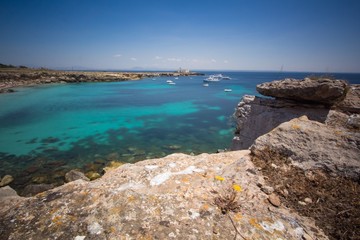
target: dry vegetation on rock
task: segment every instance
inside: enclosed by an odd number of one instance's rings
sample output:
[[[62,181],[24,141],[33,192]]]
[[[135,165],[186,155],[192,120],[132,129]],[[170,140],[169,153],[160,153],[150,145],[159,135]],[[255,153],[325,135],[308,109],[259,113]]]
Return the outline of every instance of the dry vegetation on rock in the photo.
[[[360,192],[360,186],[358,181],[340,176],[322,169],[312,170],[307,171],[291,165],[288,159],[268,149],[262,152],[262,157],[255,156],[251,159],[257,167],[261,168],[261,172],[266,176],[267,184],[274,187],[275,191],[280,197],[281,201],[286,207],[290,208],[304,216],[313,218],[318,226],[332,239],[359,239],[360,229],[360,204],[359,200]]]

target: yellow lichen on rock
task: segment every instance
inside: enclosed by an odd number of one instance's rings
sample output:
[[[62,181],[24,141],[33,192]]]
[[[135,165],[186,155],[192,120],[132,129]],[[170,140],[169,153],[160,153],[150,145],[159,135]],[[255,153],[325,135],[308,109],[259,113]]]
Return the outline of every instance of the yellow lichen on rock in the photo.
[[[234,183],[232,187],[234,191],[235,190],[237,192],[243,191],[242,190],[242,189],[240,185],[235,184]]]
[[[226,179],[220,176],[215,176],[214,179],[219,181],[223,181]]]

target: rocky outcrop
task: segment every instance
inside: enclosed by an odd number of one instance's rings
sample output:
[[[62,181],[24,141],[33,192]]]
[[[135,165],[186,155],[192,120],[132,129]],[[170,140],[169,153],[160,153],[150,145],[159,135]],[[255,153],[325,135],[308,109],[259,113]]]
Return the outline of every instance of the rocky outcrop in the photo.
[[[324,78],[316,79],[306,78],[302,80],[291,79],[287,79],[275,81],[264,83],[257,85],[257,90],[260,94],[273,97],[294,100],[302,102],[313,102],[327,104],[333,104],[340,101],[344,98],[347,91],[348,86],[346,82],[342,80],[333,80]]]
[[[239,103],[234,115],[237,126],[232,148],[234,150],[249,148],[256,138],[270,131],[279,125],[292,119],[305,115],[310,119],[331,126],[345,128],[356,128],[357,124],[357,115],[360,111],[360,85],[349,85],[348,87],[344,81],[336,80],[314,80],[306,79],[302,81],[287,79],[282,81],[276,81],[269,83],[261,84],[256,87],[260,93],[265,93],[277,97],[275,98],[265,98],[245,95]],[[333,89],[323,94],[327,98],[316,97],[311,100],[308,97],[299,100],[300,96],[294,96],[298,90],[298,95],[307,96],[307,91],[313,92],[314,96],[323,92],[323,90],[317,91],[315,87],[307,89],[303,87],[304,82],[318,82],[321,89]],[[338,93],[337,98],[328,95],[333,91]],[[276,86],[280,89],[278,92],[274,89]],[[339,95],[344,90],[345,96]],[[335,99],[340,102],[333,103]],[[300,88],[296,90],[296,85]],[[286,93],[288,89],[290,93]]]
[[[259,158],[263,159],[265,155],[269,152],[274,156],[282,158],[285,162],[288,161],[295,166],[305,170],[321,168],[336,174],[356,179],[360,179],[360,131],[354,132],[345,128],[336,128],[314,121],[309,120],[305,115],[301,117],[294,119],[288,122],[283,123],[268,133],[256,139],[254,143],[250,148],[253,155]]]
[[[320,104],[311,104],[299,103],[294,101],[281,99],[271,99],[245,95],[240,102],[234,114],[234,118],[236,122],[236,134],[233,140],[232,149],[235,150],[249,148],[258,137],[269,132],[277,126],[292,119],[305,115],[310,119],[320,122],[325,122],[330,109]]]
[[[1,208],[0,212],[6,212],[14,206],[20,202],[24,200],[24,198],[20,197],[14,189],[13,190],[10,186],[0,187],[0,204]],[[4,228],[6,228],[6,226],[0,224],[0,234]],[[0,235],[0,239],[7,239],[5,238],[4,238]]]
[[[346,94],[346,95],[345,99],[335,104],[332,108],[343,112],[355,113],[359,114],[360,112],[360,85],[358,84],[353,84],[355,85],[350,85]]]
[[[259,92],[276,98],[266,98],[251,96],[244,96],[234,115],[237,123],[237,128],[233,143],[233,149],[245,149],[250,147],[252,160],[255,165],[266,178],[266,186],[261,186],[261,190],[273,196],[268,200],[275,206],[281,203],[303,215],[315,219],[317,226],[321,227],[333,239],[356,239],[359,234],[358,225],[354,224],[360,214],[357,201],[359,195],[360,165],[360,85],[343,86],[344,82],[335,80],[317,80],[317,87],[310,84],[304,88],[304,84],[314,80],[308,79],[301,81],[288,79],[283,81],[277,81],[257,86]]]
[[[280,198],[273,193],[270,198],[260,188],[265,182],[262,176],[250,160],[249,150],[192,156],[181,154],[173,154],[161,159],[154,159],[132,164],[125,164],[114,170],[110,170],[100,179],[90,182],[80,180],[74,181],[31,198],[25,198],[6,207],[6,211],[0,208],[0,235],[2,239],[41,239],[235,239],[327,239],[323,232],[316,227],[312,219],[299,216],[282,205]]]

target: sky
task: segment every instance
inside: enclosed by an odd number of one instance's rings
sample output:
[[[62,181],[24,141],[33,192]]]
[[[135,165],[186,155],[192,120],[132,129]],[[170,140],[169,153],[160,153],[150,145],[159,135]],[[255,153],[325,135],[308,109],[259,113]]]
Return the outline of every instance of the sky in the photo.
[[[347,72],[360,72],[360,1],[355,0],[167,0],[49,0],[0,0],[0,63],[59,69],[133,70],[172,70],[180,67],[195,70],[217,70],[284,71]]]

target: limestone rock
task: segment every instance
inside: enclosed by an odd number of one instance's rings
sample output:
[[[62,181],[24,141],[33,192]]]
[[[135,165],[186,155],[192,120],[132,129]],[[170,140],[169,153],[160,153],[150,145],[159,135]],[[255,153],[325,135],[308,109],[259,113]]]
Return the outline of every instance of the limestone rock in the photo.
[[[10,209],[17,205],[19,202],[23,201],[23,198],[18,195],[16,191],[9,186],[5,186],[0,188],[0,217],[2,213],[7,213],[9,210]],[[0,232],[5,225],[1,225],[1,219],[0,222]],[[3,236],[0,237],[1,239]]]
[[[245,149],[249,148],[256,138],[271,131],[280,124],[301,116],[305,115],[310,119],[336,128],[359,129],[360,97],[360,85],[350,85],[348,90],[344,99],[332,106],[328,106],[325,104],[307,102],[307,103],[283,99],[271,99],[245,95],[238,105],[234,114],[234,118],[237,124],[235,136],[233,140],[232,150]]]
[[[14,180],[12,176],[10,175],[6,175],[1,179],[0,186],[1,187],[5,186],[9,184]]]
[[[334,105],[333,108],[344,112],[357,113],[359,114],[360,112],[360,84],[351,84],[349,88],[344,99],[340,102]]]
[[[329,109],[320,104],[306,104],[294,102],[294,101],[278,99],[271,99],[245,95],[240,102],[234,114],[234,118],[236,122],[236,135],[233,140],[232,150],[246,149],[250,147],[255,140],[258,137],[269,132],[279,125],[292,119],[303,115],[307,115],[309,119],[321,122],[325,122],[329,113]]]
[[[263,192],[269,195],[273,193],[274,192],[274,188],[270,186],[265,186],[267,185],[263,186],[262,185],[261,189]]]
[[[342,80],[333,80],[324,78],[322,79],[314,79],[306,78],[302,80],[292,79],[287,79],[275,81],[264,83],[257,85],[257,91],[262,95],[299,101],[314,102],[327,104],[331,105],[342,100],[345,96],[347,89],[347,83]]]
[[[340,175],[357,178],[360,177],[360,132],[356,131],[351,131],[344,129],[333,128],[322,123],[309,120],[304,116],[282,124],[270,132],[258,138],[251,147],[251,151],[254,156],[264,159],[266,154],[270,152],[274,157],[278,156],[290,161],[295,165],[306,170],[314,168],[321,168],[330,170]]]
[[[280,199],[277,195],[273,193],[274,194],[269,195],[268,200],[273,206],[278,207],[282,204],[281,203]]]
[[[12,197],[19,197],[16,191],[10,187],[8,186],[4,186],[6,187],[1,187],[0,190],[0,199]]]
[[[277,208],[270,212],[267,196],[255,185],[262,176],[251,174],[246,170],[256,168],[250,159],[249,150],[192,156],[181,154],[173,154],[161,159],[152,159],[132,164],[125,164],[111,171],[106,172],[104,176],[94,182],[74,181],[31,198],[24,199],[6,211],[0,210],[0,226],[7,226],[1,229],[1,237],[5,239],[20,239],[24,236],[29,239],[118,239],[123,237],[129,239],[234,239],[237,230],[247,239],[299,239],[298,225],[304,228],[313,239],[328,239],[312,220],[301,216],[285,208]],[[223,214],[219,204],[223,205],[231,216],[233,221]]]
[[[30,184],[26,186],[22,192],[22,196],[28,197],[33,196],[37,194],[51,189],[55,187],[55,185],[51,184],[47,184],[41,183],[43,184]]]
[[[354,114],[352,115],[348,118],[346,123],[349,127],[357,129],[360,129],[360,114]]]
[[[81,179],[82,180],[89,181],[89,177],[88,179],[84,174],[84,173],[81,172],[76,170],[72,170],[68,172],[65,175],[65,181],[68,182],[69,182]]]

